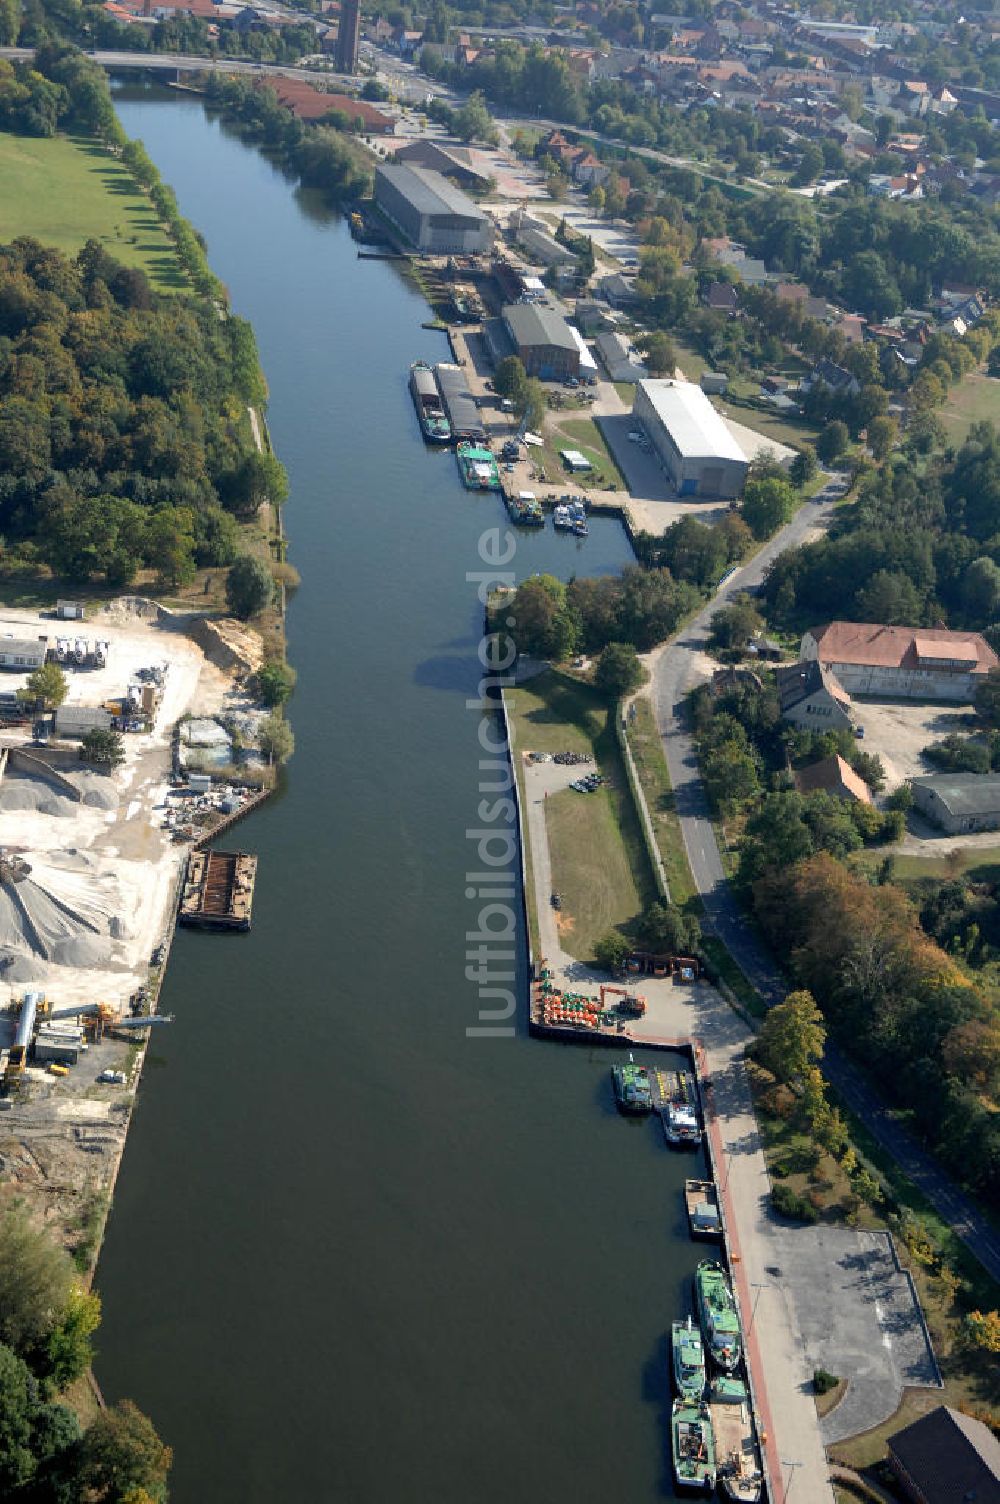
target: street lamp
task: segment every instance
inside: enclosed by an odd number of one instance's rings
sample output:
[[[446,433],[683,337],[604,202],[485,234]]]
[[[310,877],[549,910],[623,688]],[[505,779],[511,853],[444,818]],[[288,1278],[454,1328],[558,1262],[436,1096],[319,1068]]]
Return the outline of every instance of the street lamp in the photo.
[[[751,1319],[748,1329],[748,1335],[752,1332],[756,1313],[757,1305],[762,1291],[768,1288],[772,1288],[770,1282],[756,1282],[750,1281],[750,1287],[756,1291],[753,1301]]]
[[[791,1491],[792,1483],[794,1480],[794,1470],[804,1465],[801,1461],[793,1461],[782,1459],[781,1467],[787,1467],[790,1471],[789,1475],[790,1481],[784,1485],[784,1499],[783,1504],[787,1504]]]

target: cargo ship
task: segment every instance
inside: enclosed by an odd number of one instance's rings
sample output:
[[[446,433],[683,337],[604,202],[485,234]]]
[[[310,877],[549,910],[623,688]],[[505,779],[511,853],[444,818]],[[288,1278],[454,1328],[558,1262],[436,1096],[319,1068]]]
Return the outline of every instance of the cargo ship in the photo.
[[[452,437],[451,425],[445,413],[437,383],[430,367],[426,362],[416,361],[410,367],[409,385],[411,394],[425,441],[436,444],[448,444]]]
[[[631,1057],[626,1065],[615,1065],[611,1071],[615,1098],[619,1111],[627,1115],[645,1115],[652,1111],[653,1103],[648,1074],[644,1068],[635,1064]]]
[[[696,1404],[701,1402],[704,1397],[706,1382],[706,1365],[704,1349],[700,1333],[689,1315],[686,1321],[673,1321],[671,1330],[672,1364],[675,1387],[680,1398]]]
[[[742,1355],[742,1337],[739,1318],[731,1287],[725,1271],[718,1262],[705,1260],[698,1264],[694,1280],[695,1300],[705,1345],[713,1362],[726,1373],[733,1373],[739,1365]]]
[[[717,1191],[713,1182],[695,1179],[686,1179],[684,1192],[686,1209],[690,1233],[693,1238],[710,1239],[719,1239],[722,1233]]]
[[[716,1480],[715,1445],[710,1415],[706,1404],[679,1399],[673,1403],[671,1432],[674,1476],[678,1489],[709,1494],[714,1490]]]
[[[739,1378],[719,1377],[711,1383],[709,1410],[715,1441],[718,1485],[723,1497],[735,1504],[758,1504],[763,1491],[763,1478],[760,1456],[756,1442],[751,1409],[745,1385]]]
[[[456,451],[461,478],[467,489],[474,490],[500,490],[500,480],[496,460],[490,449],[470,443],[459,443]]]

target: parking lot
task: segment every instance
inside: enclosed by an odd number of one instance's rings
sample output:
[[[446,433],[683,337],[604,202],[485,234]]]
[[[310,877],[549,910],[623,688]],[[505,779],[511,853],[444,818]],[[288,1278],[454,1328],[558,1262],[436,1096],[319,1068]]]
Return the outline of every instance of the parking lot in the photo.
[[[842,1401],[820,1422],[826,1445],[880,1425],[897,1409],[905,1386],[940,1387],[940,1378],[913,1286],[897,1264],[889,1234],[835,1227],[780,1227],[775,1230],[778,1263],[767,1271],[775,1279],[774,1291],[763,1291],[757,1317],[766,1321],[766,1300],[789,1300],[795,1312],[810,1370],[821,1367],[848,1383]]]
[[[916,704],[906,701],[878,701],[854,699],[855,722],[865,730],[861,746],[865,752],[877,754],[881,758],[886,774],[886,793],[908,778],[936,771],[921,755],[924,747],[943,738],[950,733],[963,731],[971,707],[962,705]]]

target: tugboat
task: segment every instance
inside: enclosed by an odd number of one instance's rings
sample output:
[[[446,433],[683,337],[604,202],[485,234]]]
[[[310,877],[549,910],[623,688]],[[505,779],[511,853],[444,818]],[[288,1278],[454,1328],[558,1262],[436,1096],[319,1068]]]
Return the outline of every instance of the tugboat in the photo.
[[[511,493],[506,496],[507,509],[512,521],[519,526],[544,528],[545,517],[541,504],[532,491],[520,491],[515,494]]]
[[[742,1337],[739,1319],[731,1287],[724,1269],[718,1262],[706,1260],[698,1264],[694,1280],[695,1300],[705,1344],[714,1363],[726,1373],[731,1374],[738,1368],[742,1355]]]
[[[620,1112],[627,1115],[645,1115],[652,1111],[653,1104],[652,1095],[647,1071],[643,1067],[636,1065],[631,1055],[628,1064],[612,1066],[612,1079],[617,1106]]]
[[[563,531],[567,531],[571,530],[573,526],[568,507],[562,504],[557,504],[554,509],[553,516],[553,525],[556,530]]]
[[[715,1448],[711,1419],[706,1405],[679,1399],[674,1401],[672,1412],[672,1444],[674,1476],[678,1488],[708,1494],[712,1493],[716,1482]]]
[[[500,477],[495,457],[489,449],[467,442],[458,444],[456,451],[458,463],[463,484],[470,490],[500,490]]]
[[[733,1504],[759,1504],[763,1486],[763,1477],[759,1452],[755,1440],[753,1422],[746,1388],[740,1379],[719,1376],[711,1385],[709,1409],[716,1444],[718,1483],[722,1495]]]
[[[570,529],[575,536],[587,536],[589,532],[584,503],[578,498],[570,501],[567,509],[569,517]]]
[[[706,1382],[706,1366],[704,1349],[700,1334],[689,1315],[686,1321],[674,1321],[671,1328],[673,1373],[676,1389],[682,1399],[695,1404],[700,1403],[704,1397]]]
[[[452,437],[451,426],[445,414],[436,380],[430,367],[425,361],[415,361],[410,368],[409,386],[423,435],[427,442],[437,444],[448,444]]]

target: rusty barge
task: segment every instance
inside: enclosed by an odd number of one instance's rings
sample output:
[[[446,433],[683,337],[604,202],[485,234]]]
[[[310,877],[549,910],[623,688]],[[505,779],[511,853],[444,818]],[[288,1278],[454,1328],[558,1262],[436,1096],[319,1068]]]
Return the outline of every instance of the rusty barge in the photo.
[[[256,855],[243,852],[223,852],[211,850],[193,850],[190,856],[178,912],[179,923],[200,928],[243,931],[250,930],[257,861]]]

